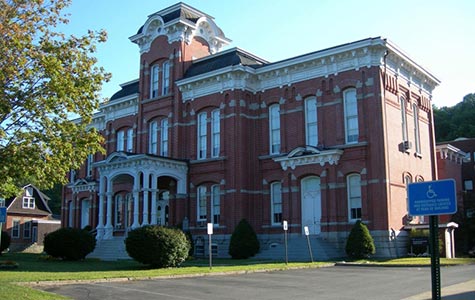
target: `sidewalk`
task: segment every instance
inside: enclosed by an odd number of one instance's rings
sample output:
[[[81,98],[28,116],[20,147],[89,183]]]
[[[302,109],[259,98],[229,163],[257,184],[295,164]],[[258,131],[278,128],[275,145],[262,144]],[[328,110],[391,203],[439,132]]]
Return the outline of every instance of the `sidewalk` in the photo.
[[[446,300],[466,300],[475,299],[475,279],[446,287],[441,287],[441,299]],[[432,291],[427,292],[423,293],[403,299],[404,300],[432,300]]]

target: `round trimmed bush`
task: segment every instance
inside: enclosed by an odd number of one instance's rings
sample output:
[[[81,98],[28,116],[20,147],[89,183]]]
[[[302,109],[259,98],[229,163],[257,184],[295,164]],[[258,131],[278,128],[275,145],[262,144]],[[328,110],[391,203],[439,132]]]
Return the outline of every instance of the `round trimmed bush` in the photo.
[[[353,227],[348,237],[345,250],[348,256],[353,259],[360,259],[367,258],[371,255],[375,254],[375,246],[374,241],[366,225],[359,220],[358,220]]]
[[[2,231],[1,235],[0,248],[0,256],[4,250],[8,249],[8,246],[9,248],[11,242],[11,238],[7,231]]]
[[[95,249],[96,241],[93,235],[87,231],[75,228],[61,228],[46,235],[44,241],[44,251],[50,256],[67,260],[79,260],[83,259]]]
[[[155,267],[160,268],[173,267],[177,266],[187,259],[188,255],[189,255],[190,245],[185,234],[182,230],[174,228],[170,228],[154,225],[148,225],[133,230],[128,233],[128,236],[125,240],[126,250],[129,256],[138,262]]]
[[[246,219],[242,219],[236,227],[231,237],[230,242],[229,250],[228,252],[233,259],[245,259],[253,256],[258,253],[260,247],[258,239],[256,234],[254,230],[251,226]]]

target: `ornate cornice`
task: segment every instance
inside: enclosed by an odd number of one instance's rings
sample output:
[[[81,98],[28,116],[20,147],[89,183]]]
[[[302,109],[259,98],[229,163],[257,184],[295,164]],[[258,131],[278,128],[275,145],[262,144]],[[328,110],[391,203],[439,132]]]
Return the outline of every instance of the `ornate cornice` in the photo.
[[[284,156],[280,157],[273,158],[274,161],[280,163],[283,170],[287,170],[289,167],[293,170],[298,166],[313,164],[319,164],[323,166],[327,163],[331,165],[337,165],[340,158],[343,153],[343,150],[336,149],[326,150],[321,151],[314,147],[310,146],[304,147],[299,147],[293,150],[288,154]]]

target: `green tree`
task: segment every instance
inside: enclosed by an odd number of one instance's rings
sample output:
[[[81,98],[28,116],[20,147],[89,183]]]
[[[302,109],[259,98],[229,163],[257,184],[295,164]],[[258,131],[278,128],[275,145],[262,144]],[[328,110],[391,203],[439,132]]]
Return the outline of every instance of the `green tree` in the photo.
[[[473,93],[465,96],[462,101],[451,107],[447,107],[445,106],[441,108],[434,107],[434,121],[436,140],[438,142],[450,141],[460,137],[473,138],[475,137],[475,114],[475,94]]]
[[[375,246],[374,241],[366,225],[360,220],[358,220],[353,227],[348,237],[345,249],[348,256],[353,259],[360,259],[369,257],[371,255],[375,254],[376,249]]]
[[[228,252],[233,259],[245,259],[253,256],[259,252],[260,246],[256,233],[252,227],[246,219],[242,219],[238,224],[235,229],[231,236],[229,248]]]
[[[106,33],[90,31],[82,37],[70,36],[54,31],[56,26],[69,22],[61,11],[70,4],[71,0],[0,0],[0,155],[2,179],[0,183],[0,196],[7,197],[18,191],[18,186],[28,183],[32,183],[42,189],[51,188],[54,183],[65,183],[65,174],[71,169],[78,169],[88,154],[103,151],[101,135],[96,131],[88,127],[92,119],[93,112],[98,108],[100,100],[99,92],[103,82],[108,80],[109,76],[104,70],[96,65],[96,58],[92,56],[96,50],[96,44],[106,40]],[[71,120],[71,116],[77,117],[78,122]]]

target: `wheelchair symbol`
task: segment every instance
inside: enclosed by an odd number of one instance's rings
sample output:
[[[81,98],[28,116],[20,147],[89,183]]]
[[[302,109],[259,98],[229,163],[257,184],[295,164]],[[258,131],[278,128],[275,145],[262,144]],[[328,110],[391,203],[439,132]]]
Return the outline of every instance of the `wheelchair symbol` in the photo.
[[[430,184],[428,187],[428,189],[426,193],[427,198],[431,199],[437,197],[437,195],[433,189],[432,188]]]

